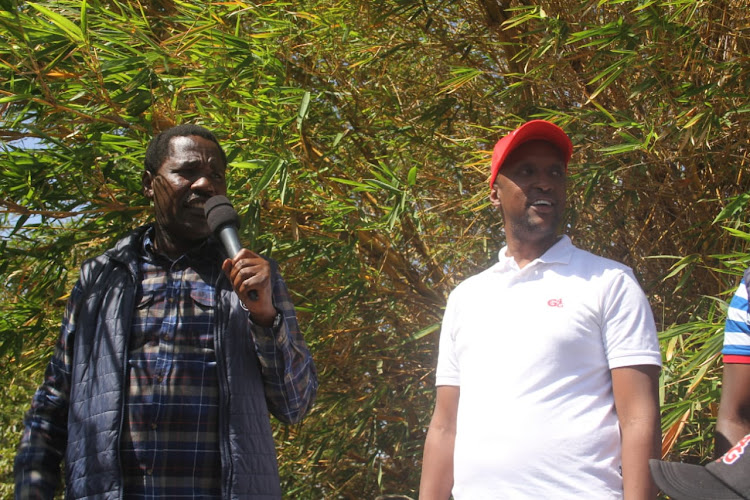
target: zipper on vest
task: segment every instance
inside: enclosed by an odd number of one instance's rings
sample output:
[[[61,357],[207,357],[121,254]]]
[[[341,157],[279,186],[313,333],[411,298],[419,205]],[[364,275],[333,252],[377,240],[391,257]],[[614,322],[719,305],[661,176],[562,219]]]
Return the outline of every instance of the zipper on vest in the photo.
[[[223,299],[219,283],[224,275],[221,271],[214,286],[214,290],[217,305],[215,318],[214,339],[218,372],[219,394],[219,446],[222,459],[222,498],[231,498],[231,481],[233,470],[231,452],[229,448],[229,435],[227,410],[229,398],[228,391],[228,378],[224,350],[224,343],[225,325],[231,322],[231,308],[225,312],[226,303]]]
[[[121,378],[119,382],[121,399],[119,416],[118,429],[116,439],[116,456],[118,472],[118,497],[123,499],[124,489],[123,472],[121,456],[121,439],[124,419],[126,398],[125,391],[125,381],[127,377],[129,348],[129,340],[131,335],[132,323],[135,305],[135,294],[137,277],[132,275],[129,268],[127,274],[130,278],[130,289],[126,291],[127,284],[123,289],[121,305],[128,299],[127,308],[123,307],[121,311],[129,311],[127,318],[123,323],[123,335],[124,335],[121,361],[122,363]]]

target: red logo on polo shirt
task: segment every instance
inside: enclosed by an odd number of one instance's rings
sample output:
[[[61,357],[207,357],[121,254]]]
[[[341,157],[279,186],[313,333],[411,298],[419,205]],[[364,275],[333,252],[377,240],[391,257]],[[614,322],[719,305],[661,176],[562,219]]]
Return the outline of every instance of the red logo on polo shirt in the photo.
[[[726,465],[731,465],[741,458],[748,444],[750,444],[750,433],[743,438],[733,447],[725,454],[724,454],[721,459]]]
[[[547,301],[548,306],[553,307],[563,307],[563,301],[560,297],[560,299],[551,299]]]

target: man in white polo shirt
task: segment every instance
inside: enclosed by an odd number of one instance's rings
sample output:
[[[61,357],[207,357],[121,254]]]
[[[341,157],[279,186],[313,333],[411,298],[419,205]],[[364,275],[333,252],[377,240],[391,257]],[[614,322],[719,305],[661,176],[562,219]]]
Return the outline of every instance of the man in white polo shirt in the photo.
[[[426,439],[419,499],[484,499],[637,499],[656,498],[647,460],[658,457],[660,439],[658,382],[661,360],[652,311],[629,267],[575,248],[568,237],[559,235],[566,199],[566,169],[572,153],[572,143],[563,130],[548,121],[534,120],[521,126],[498,142],[493,153],[490,200],[503,214],[507,246],[499,252],[499,263],[461,283],[449,296],[441,331],[436,379],[436,405]]]

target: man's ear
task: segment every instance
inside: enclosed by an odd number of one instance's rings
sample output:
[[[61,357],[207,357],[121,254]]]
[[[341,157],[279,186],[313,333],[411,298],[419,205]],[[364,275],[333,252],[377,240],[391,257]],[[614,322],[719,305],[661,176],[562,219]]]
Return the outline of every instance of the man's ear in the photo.
[[[142,181],[143,193],[148,199],[153,200],[154,193],[153,192],[153,175],[148,170],[144,170],[142,176]]]
[[[496,208],[500,208],[501,206],[501,201],[499,195],[499,188],[496,184],[491,187],[491,189],[489,197],[491,204]]]

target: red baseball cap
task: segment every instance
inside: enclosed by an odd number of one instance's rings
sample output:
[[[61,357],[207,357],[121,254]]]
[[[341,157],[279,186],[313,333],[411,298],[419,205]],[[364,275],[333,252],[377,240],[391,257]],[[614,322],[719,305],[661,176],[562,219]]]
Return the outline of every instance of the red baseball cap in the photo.
[[[534,140],[545,140],[555,145],[564,155],[566,169],[572,154],[572,142],[565,132],[558,126],[546,120],[533,120],[525,123],[499,140],[496,144],[494,148],[491,165],[491,176],[489,182],[491,188],[494,183],[499,171],[508,155],[515,149],[523,143]]]

